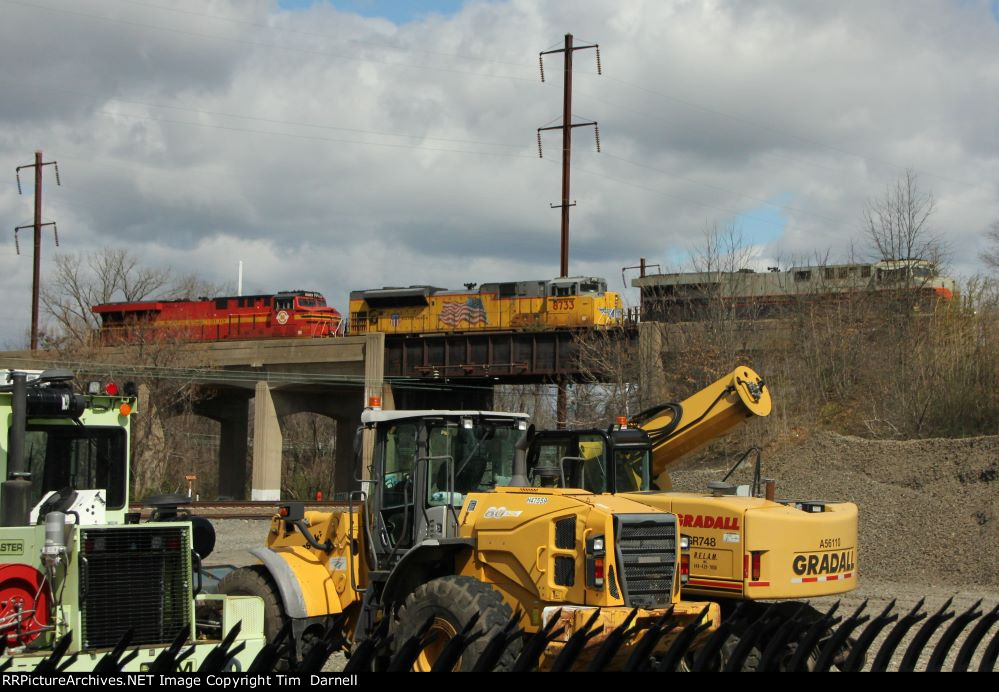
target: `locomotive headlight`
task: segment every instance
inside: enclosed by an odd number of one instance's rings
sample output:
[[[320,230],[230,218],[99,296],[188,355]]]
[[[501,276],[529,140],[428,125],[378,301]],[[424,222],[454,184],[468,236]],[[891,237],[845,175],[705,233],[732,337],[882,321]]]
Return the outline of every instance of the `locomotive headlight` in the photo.
[[[596,553],[599,552],[603,552],[605,547],[603,537],[595,537],[592,542],[592,551]]]
[[[681,550],[689,550],[689,537],[685,536],[681,536],[680,541],[680,546]]]

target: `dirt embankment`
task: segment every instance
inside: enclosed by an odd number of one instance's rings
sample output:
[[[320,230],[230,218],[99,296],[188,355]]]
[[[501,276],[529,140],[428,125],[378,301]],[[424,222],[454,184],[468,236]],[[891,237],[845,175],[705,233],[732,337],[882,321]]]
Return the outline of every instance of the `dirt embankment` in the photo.
[[[947,586],[999,586],[999,436],[905,441],[880,441],[820,432],[794,443],[783,446],[763,456],[763,476],[777,479],[778,498],[853,501],[860,511],[860,537],[858,555],[861,575],[881,580]],[[698,468],[672,471],[675,490],[702,490],[725,471],[722,463],[711,469],[699,464]],[[752,473],[745,467],[735,474],[746,483]]]

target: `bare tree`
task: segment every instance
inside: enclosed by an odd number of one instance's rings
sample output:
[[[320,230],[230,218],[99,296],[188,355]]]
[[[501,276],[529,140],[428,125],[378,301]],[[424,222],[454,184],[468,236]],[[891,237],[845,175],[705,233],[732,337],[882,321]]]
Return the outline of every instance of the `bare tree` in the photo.
[[[999,220],[993,222],[986,234],[986,238],[989,248],[980,254],[980,258],[988,267],[994,271],[999,271]]]
[[[865,230],[875,254],[882,260],[924,260],[937,261],[941,252],[941,242],[928,223],[935,210],[935,201],[931,192],[925,192],[920,189],[916,172],[912,169],[908,169],[894,184],[887,187],[883,197],[869,201],[864,212]]]
[[[50,346],[68,343],[83,344],[100,326],[100,319],[91,312],[91,307],[101,303],[124,301],[140,301],[167,289],[171,284],[170,270],[142,267],[139,260],[126,249],[109,247],[94,252],[55,255],[56,268],[41,295],[44,310],[55,323],[55,333],[46,334]]]

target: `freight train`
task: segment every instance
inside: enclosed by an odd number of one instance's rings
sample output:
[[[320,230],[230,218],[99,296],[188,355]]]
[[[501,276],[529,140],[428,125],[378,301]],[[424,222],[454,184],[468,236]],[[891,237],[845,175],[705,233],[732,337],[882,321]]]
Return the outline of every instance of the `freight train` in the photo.
[[[100,339],[104,345],[132,342],[154,335],[184,341],[208,341],[256,339],[274,337],[326,337],[344,334],[346,325],[339,312],[327,304],[322,294],[310,291],[294,290],[274,294],[177,300],[108,303],[93,306],[92,311],[101,317]]]
[[[451,290],[425,285],[352,291],[350,295],[350,331],[354,334],[381,332],[392,334],[425,334],[493,330],[538,330],[613,326],[623,320],[623,306],[620,294],[608,291],[606,281],[598,277],[565,277],[557,279],[481,284],[476,291],[473,284],[467,284],[466,290]]]
[[[613,326],[623,320],[621,295],[607,290],[606,280],[598,277],[569,277],[557,279],[483,284],[475,291],[472,283],[462,292],[427,285],[354,291],[350,295],[350,325],[319,293],[299,290],[267,295],[114,303],[93,306],[92,311],[101,317],[100,341],[105,345],[132,342],[155,335],[166,335],[178,341],[211,341],[281,337],[323,337],[382,332],[393,334],[425,334],[493,330],[519,331]]]

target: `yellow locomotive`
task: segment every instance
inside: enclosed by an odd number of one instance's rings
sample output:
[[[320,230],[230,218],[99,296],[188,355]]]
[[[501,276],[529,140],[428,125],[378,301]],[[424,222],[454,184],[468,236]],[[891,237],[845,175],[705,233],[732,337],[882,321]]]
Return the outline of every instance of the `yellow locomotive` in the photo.
[[[466,290],[449,290],[427,285],[352,291],[350,295],[350,333],[380,332],[395,334],[419,334],[495,330],[525,330],[612,326],[620,323],[623,318],[621,294],[608,291],[606,281],[598,277],[565,277],[560,279],[481,284],[476,291],[475,284],[466,284]]]

